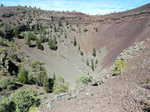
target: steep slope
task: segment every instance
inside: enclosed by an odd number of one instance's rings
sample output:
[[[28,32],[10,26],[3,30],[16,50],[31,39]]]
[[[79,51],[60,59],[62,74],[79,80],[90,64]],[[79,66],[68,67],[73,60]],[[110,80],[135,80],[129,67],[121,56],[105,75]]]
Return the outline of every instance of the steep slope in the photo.
[[[150,30],[149,23],[150,25],[150,4],[148,4],[144,6],[130,11],[113,14],[101,16],[95,16],[95,20],[96,22],[89,25],[88,24],[87,29],[90,31],[85,34],[83,34],[83,43],[85,49],[91,46],[91,49],[95,47],[98,49],[105,47],[107,48],[108,53],[106,58],[105,59],[104,64],[109,65],[116,56],[124,49],[128,47],[134,43],[135,42],[144,40],[147,38],[149,38]],[[96,27],[97,31],[93,31]]]
[[[95,112],[99,111],[106,112],[127,112],[131,111],[142,112],[142,106],[143,102],[148,96],[150,90],[145,87],[149,87],[149,70],[148,66],[150,66],[148,61],[150,53],[149,52],[150,48],[149,44],[150,26],[150,4],[148,4],[139,8],[124,12],[101,16],[91,16],[80,13],[72,12],[65,12],[41,11],[43,10],[24,7],[0,7],[0,36],[14,42],[17,46],[18,50],[22,51],[29,57],[29,62],[38,61],[44,63],[49,75],[62,75],[71,87],[75,87],[76,79],[82,74],[87,74],[100,78],[95,80],[101,80],[101,78],[108,78],[103,85],[94,87],[93,86],[89,86],[78,95],[61,101],[55,102],[51,105],[51,102],[50,97],[43,96],[47,98],[45,102],[48,102],[50,105],[46,105],[42,108],[40,108],[40,112],[85,112]],[[120,76],[111,78],[111,70],[105,70],[109,74],[101,73],[103,69],[111,66],[113,62],[120,54],[123,51],[136,43],[141,41],[145,41],[146,49],[137,48],[141,51],[132,59],[122,56],[127,62],[126,71]],[[136,47],[132,48],[136,50]]]
[[[87,67],[85,62],[83,62],[83,56],[80,55],[81,50],[78,50],[80,46],[77,42],[75,42],[79,45],[74,45],[74,41],[78,41],[74,38],[78,35],[78,28],[77,24],[80,24],[80,19],[82,23],[82,17],[87,17],[87,15],[81,13],[73,12],[62,12],[48,11],[44,11],[37,9],[30,8],[24,7],[0,7],[0,22],[2,29],[1,27],[0,35],[2,36],[6,36],[6,38],[13,38],[13,35],[5,35],[4,31],[7,32],[7,30],[11,32],[12,32],[15,28],[17,32],[22,32],[24,33],[32,31],[35,35],[35,31],[37,33],[35,41],[36,39],[38,39],[42,40],[46,39],[46,42],[41,43],[44,47],[44,51],[40,50],[36,48],[30,47],[27,45],[25,45],[26,43],[25,37],[24,39],[15,39],[16,43],[21,49],[23,51],[28,55],[31,61],[36,60],[36,61],[40,61],[44,63],[49,75],[61,75],[65,77],[65,80],[71,84],[73,83],[74,84],[76,79],[82,74],[85,72],[86,75],[89,71],[93,71],[88,67]],[[51,39],[56,39],[58,44],[57,45],[58,49],[55,51],[56,50],[51,50],[48,45],[48,40],[50,40]],[[40,30],[36,31],[35,29],[39,29],[40,25],[44,28],[40,31]],[[20,34],[15,37],[20,38],[22,38],[22,34],[20,33]]]
[[[149,70],[149,62],[146,61],[150,59],[149,58],[150,52],[149,51],[150,47],[148,43],[149,43],[148,39],[144,44],[145,47],[136,51],[136,56],[134,52],[129,55],[133,57],[134,58],[129,58],[126,63],[126,67],[123,74],[119,75],[121,76],[116,76],[108,78],[102,85],[98,86],[89,86],[80,92],[77,97],[59,100],[55,102],[50,102],[46,104],[45,105],[39,112],[91,112],[99,112],[97,111],[104,112],[145,112],[149,108],[145,107],[145,105],[149,105],[149,95],[150,91],[149,88],[150,84],[149,79],[150,79]],[[127,49],[131,51],[131,48]],[[133,51],[135,46],[133,46]]]
[[[16,39],[16,42],[21,48],[31,59],[35,59],[44,63],[46,67],[49,74],[59,74],[64,76],[70,83],[75,81],[81,74],[86,74],[95,75],[100,74],[101,70],[106,67],[110,66],[115,59],[121,52],[123,50],[131,45],[136,42],[145,40],[149,38],[150,32],[150,26],[149,28],[150,20],[150,4],[145,5],[139,8],[124,12],[107,15],[101,16],[91,16],[80,13],[72,12],[64,12],[44,11],[37,9],[30,8],[24,7],[1,7],[0,14],[0,20],[1,24],[9,24],[10,26],[19,28],[19,31],[32,31],[36,28],[38,29],[38,26],[42,26],[44,30],[41,37],[40,31],[35,31],[37,34],[37,39],[46,39],[46,42],[43,42],[44,47],[44,51],[37,50],[36,48],[30,48],[26,46],[24,40]],[[58,45],[58,51],[49,50],[47,40],[56,38]],[[73,44],[76,39],[77,44],[75,47]],[[92,56],[95,50],[96,48],[96,56]],[[6,37],[10,38],[10,35],[6,35]],[[5,25],[9,28],[11,27]],[[2,36],[5,34],[1,34]]]

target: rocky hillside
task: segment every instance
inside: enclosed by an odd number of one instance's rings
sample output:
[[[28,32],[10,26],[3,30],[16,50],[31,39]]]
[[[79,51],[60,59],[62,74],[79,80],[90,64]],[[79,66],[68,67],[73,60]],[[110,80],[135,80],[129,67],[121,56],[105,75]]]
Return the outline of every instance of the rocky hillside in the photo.
[[[10,100],[15,94],[11,94],[19,88],[31,88],[37,92],[42,104],[46,104],[46,106],[41,106],[39,110],[42,112],[62,112],[62,110],[69,112],[73,110],[76,112],[89,111],[96,112],[100,109],[104,112],[108,112],[114,110],[114,112],[134,111],[138,112],[142,112],[144,107],[140,104],[147,96],[148,89],[144,90],[145,84],[141,86],[141,81],[149,80],[149,77],[145,74],[149,74],[147,67],[150,63],[145,63],[144,59],[148,59],[149,51],[150,19],[150,4],[131,10],[123,12],[100,16],[92,16],[77,12],[66,12],[44,11],[36,8],[26,7],[0,7],[0,49],[1,47],[0,56],[0,78],[9,78],[6,80],[0,80],[0,83],[5,86],[0,87],[0,93],[10,95]],[[112,78],[113,71],[112,73],[112,68],[115,70],[112,65],[116,59],[123,59],[127,63],[125,72],[120,76]],[[72,97],[67,97],[67,101],[66,99],[58,103],[54,94],[70,91],[72,93],[67,93]],[[92,84],[84,90],[73,95],[71,90],[79,86],[80,83],[88,84],[90,81]],[[50,98],[54,98],[54,103],[51,102]],[[144,73],[140,71],[142,67],[145,71]],[[20,94],[25,90],[19,90]],[[50,107],[56,104],[56,107],[52,108]],[[16,98],[13,102],[17,104]],[[30,105],[25,109],[29,110]],[[98,86],[100,83],[105,85]],[[121,69],[119,73],[123,73]],[[145,78],[141,78],[143,74]],[[67,109],[66,105],[70,105]],[[142,63],[142,66],[137,64]],[[115,73],[119,71],[116,69]],[[21,109],[18,106],[17,109]]]
[[[42,52],[36,49],[31,49],[25,46],[22,46],[22,50],[28,54],[33,59],[40,59],[45,65],[48,71],[52,74],[55,72],[56,74],[60,74],[67,78],[67,81],[75,79],[81,74],[99,74],[103,67],[109,66],[113,61],[121,52],[124,49],[136,42],[144,40],[148,37],[149,33],[149,20],[150,15],[149,4],[141,7],[130,11],[102,16],[91,16],[80,13],[74,12],[65,12],[43,11],[38,9],[34,9],[25,7],[1,7],[0,14],[1,15],[0,19],[2,24],[7,23],[6,27],[16,27],[20,32],[29,31],[34,31],[36,34],[36,38],[42,38],[43,43],[45,50]],[[58,44],[58,49],[56,52],[50,51],[45,43],[50,39],[54,39],[53,38],[57,40]],[[23,40],[17,40],[18,44],[24,45]],[[91,56],[96,50],[96,56]],[[21,38],[21,34],[17,35]],[[55,57],[57,59],[52,59]],[[9,35],[7,35],[9,39]],[[93,63],[93,67],[91,67]],[[42,32],[42,34],[39,33]]]
[[[136,43],[122,52],[118,57],[118,59],[121,57],[126,57],[126,65],[122,74],[117,76],[112,76],[111,74],[102,82],[97,85],[98,84],[91,84],[79,90],[73,91],[69,93],[63,94],[51,99],[46,98],[44,103],[41,107],[38,112],[86,112],[84,111],[91,112],[95,112],[99,111],[104,112],[130,112],[128,111],[137,112],[149,112],[150,106],[149,108],[150,102],[149,96],[150,92],[150,83],[149,66],[150,64],[148,60],[149,60],[149,56],[150,54],[149,50],[150,48],[149,44],[150,40],[149,39],[145,41],[147,42]],[[108,73],[109,69],[107,69]]]

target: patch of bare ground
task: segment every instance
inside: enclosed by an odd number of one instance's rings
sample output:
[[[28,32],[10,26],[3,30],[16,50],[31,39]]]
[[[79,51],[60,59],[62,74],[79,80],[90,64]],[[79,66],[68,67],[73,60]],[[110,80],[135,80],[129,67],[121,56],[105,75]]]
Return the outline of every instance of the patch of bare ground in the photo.
[[[56,102],[52,105],[50,107],[52,108],[46,108],[45,104],[45,108],[40,110],[39,112],[143,112],[145,111],[143,110],[148,108],[146,104],[149,100],[150,88],[149,90],[150,75],[149,68],[150,64],[148,60],[149,60],[150,53],[149,50],[149,46],[146,41],[144,49],[139,51],[137,55],[127,61],[126,66],[124,73],[118,76],[114,76],[107,79],[104,84],[103,84],[99,86],[89,86],[83,91],[75,98],[71,99],[67,99]]]

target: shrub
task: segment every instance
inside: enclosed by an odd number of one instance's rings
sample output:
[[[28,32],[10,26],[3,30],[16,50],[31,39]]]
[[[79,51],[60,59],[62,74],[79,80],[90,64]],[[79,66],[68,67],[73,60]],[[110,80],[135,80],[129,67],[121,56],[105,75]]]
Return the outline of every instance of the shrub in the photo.
[[[96,56],[96,50],[97,49],[93,48],[93,53],[92,54],[95,58]]]
[[[0,87],[2,90],[6,89],[11,90],[16,89],[15,83],[12,79],[6,78],[2,78],[4,79],[0,79]],[[12,86],[12,88],[9,87]]]
[[[55,81],[54,83],[55,79],[56,78],[49,78],[46,83],[44,88],[47,93],[49,93],[53,92],[54,85]]]
[[[63,77],[59,76],[57,77],[56,78],[54,84],[53,92],[57,94],[59,93],[63,93],[68,91],[69,89],[68,85],[65,81]]]
[[[38,49],[43,50],[44,50],[44,46],[41,44],[40,43],[37,47]]]
[[[91,82],[92,82],[93,79],[92,76],[88,75],[84,75],[80,77],[77,81],[77,83],[82,85],[86,85]]]
[[[20,24],[16,26],[16,28],[19,32],[19,33],[24,32],[27,33],[24,31],[29,31],[30,30],[30,26],[28,24],[24,25],[26,24]]]
[[[80,51],[80,55],[83,56],[84,55],[83,51]]]
[[[49,38],[48,39],[48,35],[46,31],[41,31],[40,35],[38,36],[40,37],[38,37],[42,44],[43,43],[48,42]]]
[[[28,71],[26,71],[24,67],[21,67],[20,69],[17,77],[19,82],[24,83],[24,84],[28,83]]]
[[[48,43],[50,49],[55,50],[57,50],[58,49],[57,44],[56,38],[54,39],[50,39]]]
[[[36,45],[38,49],[43,50],[44,50],[44,46],[43,46],[41,41],[38,39],[36,41]]]
[[[40,67],[43,66],[43,63],[42,63],[38,61],[34,61],[31,63],[31,67],[34,69],[38,68],[42,68]]]
[[[8,112],[7,109],[7,105],[5,104],[0,104],[0,112]]]
[[[33,32],[29,31],[27,32],[26,32],[22,35],[25,37],[26,43],[30,48],[32,45],[31,41],[35,41],[36,40],[36,36]]]
[[[30,83],[33,83],[38,85],[39,86],[43,86],[47,85],[48,79],[46,70],[43,66],[43,64],[37,61],[36,61],[31,64],[32,70],[33,71],[29,74],[28,78]]]
[[[74,39],[73,45],[76,46],[77,44],[77,42],[75,38]]]
[[[3,46],[8,46],[6,40],[0,37],[0,45]]]
[[[14,93],[12,95],[11,93],[11,98],[14,103],[15,103],[16,107],[16,112],[28,112],[30,107],[34,106],[38,106],[40,103],[40,101],[37,96],[35,92],[30,89],[27,89],[23,88],[18,90]]]
[[[12,26],[9,24],[3,24],[3,25],[0,29],[0,36],[1,36],[7,39],[12,39],[14,35]]]
[[[15,106],[14,102],[11,101],[9,97],[10,96],[3,96],[1,97],[0,106],[0,112],[15,112]]]
[[[45,86],[47,82],[48,79],[47,76],[46,72],[42,71],[38,71],[40,72],[34,72],[30,73],[28,77],[29,79],[29,83],[38,85],[39,86]]]
[[[11,54],[10,55],[11,59],[17,62],[21,62],[22,60],[19,58],[17,53],[15,52]]]
[[[124,65],[125,67],[125,63],[124,59],[119,59],[117,60],[116,60],[114,64],[114,68],[112,72],[113,75],[118,75],[122,73],[123,71]]]
[[[48,87],[44,87],[44,91],[47,93],[51,93],[50,92]]]
[[[15,83],[13,83],[7,86],[7,90],[13,90],[17,89],[17,87]]]
[[[19,30],[19,26],[17,26],[13,28],[13,33],[15,37],[20,38],[19,36],[20,32]]]
[[[34,106],[32,106],[31,108],[30,106],[29,112],[37,112],[38,111],[38,107]]]
[[[13,14],[15,13],[11,12],[7,13],[9,12],[2,14],[2,17],[7,18],[15,15]]]
[[[16,76],[18,74],[19,68],[16,64],[17,63],[12,62],[14,61],[8,60],[8,67],[9,65],[8,71],[11,76],[15,75]]]
[[[31,39],[29,38],[27,38],[26,43],[30,48],[32,46]]]
[[[9,102],[11,101],[4,103],[0,103],[0,112],[15,112],[15,106],[14,102]]]

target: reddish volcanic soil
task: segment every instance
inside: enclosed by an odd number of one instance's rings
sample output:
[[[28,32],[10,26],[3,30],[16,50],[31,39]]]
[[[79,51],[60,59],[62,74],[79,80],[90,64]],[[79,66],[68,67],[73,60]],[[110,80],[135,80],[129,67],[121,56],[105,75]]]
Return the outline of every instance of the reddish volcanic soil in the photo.
[[[108,54],[104,61],[104,64],[109,66],[116,57],[123,49],[127,48],[133,44],[135,42],[142,41],[149,37],[150,33],[150,4],[149,4],[142,7],[129,11],[120,13],[112,14],[104,16],[96,16],[92,18],[92,19],[96,21],[95,23],[90,23],[92,24],[87,27],[89,27],[89,31],[88,34],[85,35],[84,44],[84,48],[88,50],[88,46],[96,47],[98,49],[105,47],[108,49]],[[96,32],[94,32],[93,29],[96,28],[99,30]],[[86,45],[86,44],[88,40],[88,45]]]

